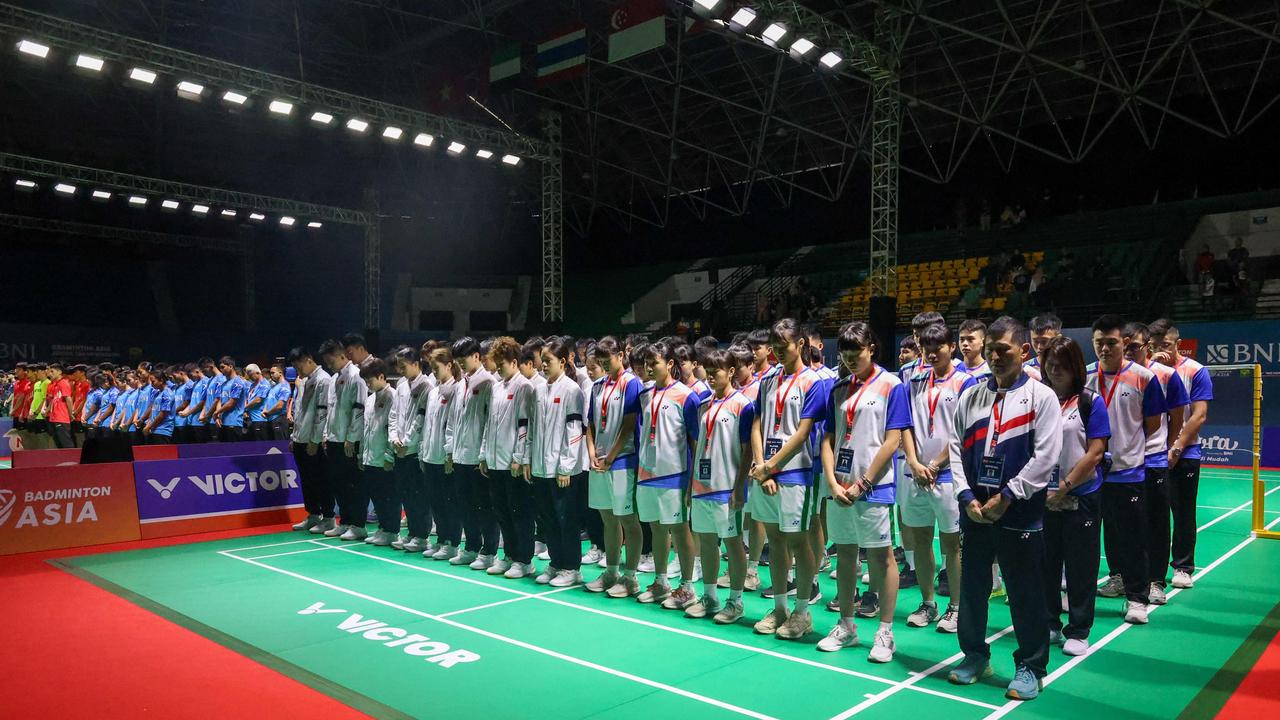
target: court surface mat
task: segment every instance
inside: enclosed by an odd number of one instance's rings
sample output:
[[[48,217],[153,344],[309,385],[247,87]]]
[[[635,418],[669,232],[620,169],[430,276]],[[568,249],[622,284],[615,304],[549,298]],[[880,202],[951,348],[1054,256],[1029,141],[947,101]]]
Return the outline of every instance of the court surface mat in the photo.
[[[1090,654],[1071,659],[1053,647],[1046,687],[1040,698],[1026,704],[1006,701],[1003,694],[1013,670],[1008,608],[1001,598],[989,603],[994,677],[975,686],[957,687],[946,682],[946,669],[959,660],[956,636],[905,626],[905,618],[920,602],[917,588],[900,592],[895,625],[897,652],[892,663],[877,666],[866,659],[877,621],[858,619],[862,647],[829,654],[814,647],[837,617],[823,608],[836,583],[822,574],[823,602],[812,609],[816,630],[798,642],[753,634],[751,625],[772,607],[772,601],[749,592],[745,619],[728,628],[649,605],[587,593],[581,586],[555,589],[526,580],[510,580],[366,544],[285,533],[61,559],[54,563],[87,580],[376,717],[645,718],[668,716],[779,719],[901,718],[908,713],[959,720],[999,717],[1011,713],[1035,718],[1212,716],[1235,687],[1223,679],[1243,674],[1254,661],[1241,646],[1270,613],[1280,610],[1280,542],[1249,538],[1251,485],[1247,472],[1205,468],[1201,479],[1196,587],[1169,591],[1169,605],[1153,609],[1149,626],[1129,626],[1122,621],[1122,600],[1099,598]],[[1266,473],[1269,526],[1280,522],[1280,473]]]

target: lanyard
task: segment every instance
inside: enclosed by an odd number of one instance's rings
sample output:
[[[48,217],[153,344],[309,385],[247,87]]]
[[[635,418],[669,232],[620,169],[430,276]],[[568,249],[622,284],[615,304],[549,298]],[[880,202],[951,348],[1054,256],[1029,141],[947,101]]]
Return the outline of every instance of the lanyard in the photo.
[[[600,427],[602,431],[606,429],[609,404],[612,394],[616,393],[622,384],[623,377],[620,373],[618,380],[610,382],[613,379],[606,380],[602,392],[602,399],[600,415]]]
[[[706,426],[706,440],[703,455],[708,456],[710,452],[714,436],[713,432],[718,414],[731,396],[729,396],[719,401],[711,400],[715,411],[708,411],[708,420]]]
[[[993,422],[989,449],[993,454],[999,441],[999,436],[1002,430],[1001,423],[1003,403],[1007,395],[1006,391],[1000,390],[997,395],[997,399],[993,404],[991,413]]]
[[[928,425],[929,435],[932,436],[934,427],[934,418],[937,406],[941,398],[942,390],[936,386],[937,381],[935,372],[931,367],[929,381],[926,392],[926,399],[928,411]],[[954,375],[955,368],[940,381],[944,383]]]
[[[867,380],[853,397],[853,399],[846,411],[846,423],[845,442],[851,439],[856,421],[856,411],[864,392],[876,381],[883,370],[877,368],[877,372]]]
[[[792,375],[791,381],[787,385],[786,390],[775,394],[775,414],[774,433],[778,433],[781,429],[782,423],[784,406],[791,390],[803,369]],[[777,387],[781,388],[781,383],[782,377],[780,374]]]
[[[650,441],[656,441],[659,416],[661,410],[662,402],[667,392],[675,383],[673,380],[667,387],[663,388],[660,394],[655,388],[651,399],[650,408],[651,423],[650,424]]]
[[[1110,391],[1107,390],[1106,385],[1105,374],[1100,364],[1097,369],[1098,383],[1100,393],[1103,397],[1105,405],[1109,408],[1112,399],[1119,385],[1119,376],[1128,368],[1129,364],[1127,364],[1121,368],[1112,384]]]

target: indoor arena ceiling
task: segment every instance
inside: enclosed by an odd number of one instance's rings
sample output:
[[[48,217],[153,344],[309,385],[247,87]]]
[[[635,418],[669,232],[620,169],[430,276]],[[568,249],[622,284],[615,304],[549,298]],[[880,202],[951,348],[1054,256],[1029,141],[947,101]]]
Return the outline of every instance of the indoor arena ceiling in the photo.
[[[798,192],[833,201],[844,198],[851,176],[867,172],[872,80],[856,71],[828,72],[720,24],[682,22],[693,17],[692,3],[667,0],[667,45],[614,64],[604,60],[611,15],[620,3],[559,0],[165,0],[70,2],[16,2],[22,7],[344,91],[540,135],[539,111],[557,109],[563,115],[567,222],[581,235],[602,212],[626,224],[666,225],[674,212],[743,214],[759,196],[787,206]],[[1006,171],[1026,152],[1074,164],[1096,152],[1101,140],[1118,134],[1153,149],[1175,128],[1211,138],[1239,137],[1274,116],[1280,81],[1280,4],[1273,0],[890,0],[851,2],[754,2],[780,13],[793,4],[810,13],[819,46],[841,31],[877,47],[902,99],[901,162],[903,172],[940,184],[953,180],[965,161],[981,154]],[[576,22],[587,25],[587,69],[581,77],[540,87],[531,84],[505,93],[484,87],[492,51],[515,41],[531,47]],[[468,93],[481,102],[460,101]]]

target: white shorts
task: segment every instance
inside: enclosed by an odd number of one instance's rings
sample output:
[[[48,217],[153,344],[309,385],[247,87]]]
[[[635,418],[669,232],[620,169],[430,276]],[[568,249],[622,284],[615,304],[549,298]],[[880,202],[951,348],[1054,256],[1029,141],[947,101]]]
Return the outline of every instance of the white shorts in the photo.
[[[758,485],[754,485],[749,496],[752,520],[777,525],[782,533],[791,533],[806,532],[817,510],[819,499],[816,489],[812,486],[792,485],[779,485],[777,494],[769,496]]]
[[[690,513],[693,532],[698,533],[714,534],[720,538],[731,538],[741,536],[743,531],[742,508],[734,509],[731,504],[696,498],[692,500]]]
[[[932,527],[935,523],[941,533],[959,533],[959,505],[954,496],[952,483],[936,483],[929,490],[921,487],[908,477],[908,481],[898,488],[897,500],[900,510],[902,523],[906,526],[916,528]]]
[[[685,490],[677,488],[665,488],[642,485],[636,485],[636,506],[641,522],[675,525],[682,524],[688,520],[688,515],[684,500]]]
[[[828,540],[839,545],[854,545],[870,549],[890,547],[892,543],[890,530],[893,505],[889,504],[857,501],[851,507],[835,502],[829,503],[827,511],[827,523]]]
[[[627,516],[635,513],[636,497],[636,469],[623,468],[604,472],[589,471],[588,484],[588,505],[592,510],[609,510],[616,516]]]

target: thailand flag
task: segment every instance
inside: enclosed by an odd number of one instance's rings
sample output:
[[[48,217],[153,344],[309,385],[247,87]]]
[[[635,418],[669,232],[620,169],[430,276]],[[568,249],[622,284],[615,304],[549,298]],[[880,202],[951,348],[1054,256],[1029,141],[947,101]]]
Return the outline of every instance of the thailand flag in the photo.
[[[586,34],[584,25],[578,24],[565,32],[560,34],[538,45],[536,59],[537,68],[536,77],[539,86],[578,76],[584,72],[586,67]]]

